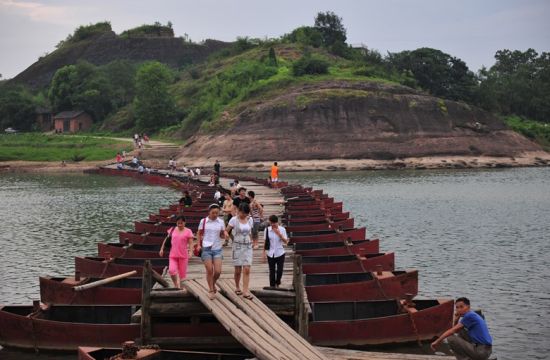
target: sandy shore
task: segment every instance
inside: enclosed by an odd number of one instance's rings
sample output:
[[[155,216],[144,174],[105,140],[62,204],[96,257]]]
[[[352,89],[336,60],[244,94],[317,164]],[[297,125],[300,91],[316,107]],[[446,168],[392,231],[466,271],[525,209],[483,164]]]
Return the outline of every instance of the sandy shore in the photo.
[[[354,159],[308,160],[278,161],[281,171],[289,172],[306,171],[343,171],[368,170],[417,169],[453,169],[521,167],[550,166],[550,153],[541,151],[525,153],[514,157],[498,157],[478,156],[474,157],[462,156],[439,156],[390,160]],[[107,161],[96,161],[72,163],[68,163],[63,167],[60,162],[9,161],[11,162],[0,162],[0,171],[25,172],[80,172],[96,168],[109,162]],[[236,172],[267,172],[272,162],[243,162],[236,160],[220,159],[223,171]],[[195,159],[179,159],[178,166],[199,167],[210,169],[213,165],[214,160],[201,158]],[[164,167],[166,162],[158,160],[144,161],[148,166],[155,168]]]
[[[309,160],[277,161],[281,171],[289,172],[306,171],[343,171],[366,170],[411,169],[451,169],[486,168],[550,166],[550,153],[540,151],[525,153],[514,157],[464,156],[442,156],[406,158],[391,160],[351,159]],[[245,162],[220,159],[223,171],[238,172],[267,172],[273,162]],[[182,164],[191,167],[199,166],[209,168],[213,165],[214,159],[178,159],[178,167]]]
[[[82,172],[86,170],[94,169],[107,163],[106,161],[93,161],[71,162],[67,162],[65,166],[62,166],[61,162],[56,161],[54,162],[45,162],[23,161],[7,161],[5,162],[0,162],[0,172],[52,172],[66,173],[73,172]]]

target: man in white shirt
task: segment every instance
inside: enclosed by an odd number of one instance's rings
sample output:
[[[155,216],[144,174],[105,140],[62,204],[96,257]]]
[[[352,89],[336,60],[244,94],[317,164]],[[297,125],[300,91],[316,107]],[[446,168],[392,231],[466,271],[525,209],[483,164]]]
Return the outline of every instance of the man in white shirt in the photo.
[[[284,245],[287,245],[289,241],[287,234],[286,229],[278,224],[278,218],[275,214],[269,217],[270,226],[265,229],[264,234],[265,241],[263,253],[264,260],[267,257],[269,268],[269,279],[271,287],[280,287],[283,272],[285,257],[285,252]]]

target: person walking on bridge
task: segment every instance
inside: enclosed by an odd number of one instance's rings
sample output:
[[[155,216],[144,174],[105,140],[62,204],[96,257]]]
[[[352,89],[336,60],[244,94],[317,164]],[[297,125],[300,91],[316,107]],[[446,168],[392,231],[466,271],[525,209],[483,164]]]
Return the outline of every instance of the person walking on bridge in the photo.
[[[218,204],[213,204],[209,206],[208,216],[200,220],[197,237],[198,239],[197,250],[201,255],[202,260],[206,270],[206,277],[209,289],[209,296],[211,300],[215,299],[217,290],[216,283],[221,274],[222,266],[222,245],[223,241],[228,235],[225,229],[225,225],[222,219],[219,218],[220,209]]]
[[[265,230],[264,235],[265,241],[263,253],[263,258],[267,258],[269,269],[269,279],[271,287],[279,287],[281,283],[285,259],[285,252],[284,245],[288,244],[289,240],[285,228],[279,225],[277,215],[271,215],[269,218],[270,225]]]
[[[176,218],[176,227],[172,227],[167,231],[168,235],[164,240],[159,251],[159,256],[164,257],[166,244],[168,237],[170,237],[169,262],[169,274],[176,288],[181,288],[181,280],[184,280],[186,277],[189,257],[193,243],[193,233],[190,229],[185,227],[185,217],[181,215]]]
[[[445,332],[431,344],[431,348],[435,351],[436,347],[445,339],[446,339],[457,360],[487,360],[492,352],[492,338],[489,333],[487,325],[483,317],[470,309],[470,300],[464,297],[459,297],[455,302],[456,311],[455,316],[454,326]]]
[[[244,202],[240,204],[237,215],[230,220],[226,230],[227,233],[233,233],[232,254],[234,269],[234,277],[236,288],[235,294],[239,295],[243,294],[243,297],[251,300],[252,296],[249,289],[250,275],[250,269],[252,264],[253,254],[251,237],[251,233],[253,228],[253,219],[249,216],[250,208],[249,204]],[[240,285],[241,275],[243,280],[243,285],[242,292]]]

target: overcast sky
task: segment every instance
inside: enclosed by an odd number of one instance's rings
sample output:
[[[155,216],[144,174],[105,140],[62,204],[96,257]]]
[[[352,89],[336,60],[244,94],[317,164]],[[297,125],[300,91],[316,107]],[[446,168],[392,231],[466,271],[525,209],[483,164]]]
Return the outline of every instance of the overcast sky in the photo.
[[[301,25],[312,25],[315,14],[319,11],[332,10],[343,18],[350,44],[364,44],[381,52],[414,49],[420,47],[433,47],[461,58],[476,72],[482,65],[491,66],[495,51],[504,48],[524,50],[531,47],[539,52],[550,51],[550,0],[461,0],[457,1],[435,0],[269,0],[198,0],[194,1],[178,0],[92,0],[88,1],[68,0],[0,0],[0,72],[4,78],[11,78],[34,62],[44,53],[53,51],[56,44],[79,25],[109,20],[117,33],[145,23],[172,21],[177,36],[187,33],[194,42],[209,38],[231,41],[238,36],[265,37],[277,37]]]

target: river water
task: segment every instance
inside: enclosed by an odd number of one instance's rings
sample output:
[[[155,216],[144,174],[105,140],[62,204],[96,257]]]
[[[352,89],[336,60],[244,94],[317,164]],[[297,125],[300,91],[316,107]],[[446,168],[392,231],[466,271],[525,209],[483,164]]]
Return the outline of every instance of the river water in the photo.
[[[357,224],[366,227],[369,238],[380,238],[382,251],[395,251],[397,267],[419,269],[419,295],[423,297],[452,297],[467,296],[475,307],[483,310],[494,339],[494,350],[499,360],[550,359],[550,168],[518,168],[501,170],[401,171],[285,174],[284,179],[321,189],[345,204],[344,208],[352,212]]]
[[[401,268],[416,268],[420,270],[420,297],[470,297],[474,307],[483,309],[495,342],[494,350],[499,359],[549,359],[550,348],[550,168],[525,168],[521,169],[487,170],[338,172],[282,174],[285,179],[320,188],[344,203],[345,209],[352,212],[358,226],[366,226],[370,238],[380,237],[382,251],[395,251],[397,264]],[[145,185],[132,179],[92,175],[52,175],[0,174],[0,216],[2,227],[0,234],[0,270],[2,274],[0,286],[0,303],[27,304],[39,296],[37,277],[42,274],[61,275],[73,274],[74,255],[95,255],[98,241],[115,241],[117,229],[131,229],[133,220],[143,218],[174,200],[178,195],[170,189]],[[44,355],[38,356],[0,349],[0,359],[71,359],[75,356]]]

